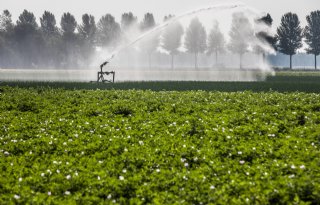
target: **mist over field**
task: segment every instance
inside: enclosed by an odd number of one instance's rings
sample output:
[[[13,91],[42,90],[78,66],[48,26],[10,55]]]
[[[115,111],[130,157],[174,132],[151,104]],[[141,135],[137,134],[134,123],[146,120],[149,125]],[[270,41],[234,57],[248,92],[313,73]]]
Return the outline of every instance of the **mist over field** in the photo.
[[[0,68],[4,69],[1,79],[14,79],[21,80],[24,76],[28,79],[43,80],[61,80],[94,80],[100,65],[108,61],[105,71],[116,71],[118,81],[161,80],[240,81],[250,81],[262,79],[264,75],[269,75],[273,73],[273,68],[291,67],[298,68],[309,69],[316,60],[317,52],[314,59],[306,54],[301,54],[292,60],[292,56],[302,51],[308,51],[307,40],[302,41],[302,29],[297,18],[297,32],[298,37],[296,47],[278,47],[287,40],[278,38],[282,24],[275,30],[272,16],[268,13],[256,9],[242,3],[220,3],[215,5],[195,9],[178,14],[170,14],[161,19],[155,19],[154,13],[145,13],[143,19],[138,19],[133,12],[123,13],[119,22],[112,14],[108,13],[97,19],[92,14],[84,14],[78,23],[73,14],[66,12],[59,18],[49,11],[45,11],[40,18],[40,23],[32,12],[25,9],[14,23],[10,11],[4,10],[0,18]],[[289,65],[287,56],[283,56],[280,52],[291,56]],[[13,69],[26,70],[25,73],[11,70]],[[247,73],[239,74],[245,69]],[[286,20],[283,15],[282,23]]]

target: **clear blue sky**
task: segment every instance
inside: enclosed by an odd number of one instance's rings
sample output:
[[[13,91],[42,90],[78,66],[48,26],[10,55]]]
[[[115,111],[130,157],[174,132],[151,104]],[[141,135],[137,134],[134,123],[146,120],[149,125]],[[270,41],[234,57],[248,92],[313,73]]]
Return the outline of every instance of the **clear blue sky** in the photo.
[[[206,6],[213,5],[217,3],[223,3],[242,2],[261,11],[267,12],[271,14],[274,20],[275,26],[278,26],[281,16],[286,12],[290,11],[298,14],[303,25],[305,24],[305,16],[312,11],[316,10],[320,10],[320,0],[244,0],[240,1],[230,0],[154,0],[92,0],[88,1],[76,0],[1,0],[0,10],[9,9],[15,21],[24,8],[35,13],[38,20],[44,11],[44,10],[48,10],[54,13],[59,22],[62,13],[68,11],[75,15],[78,20],[80,20],[82,14],[87,13],[93,14],[97,18],[99,18],[106,13],[110,13],[115,16],[117,21],[120,21],[121,14],[125,12],[132,11],[141,20],[145,12],[152,12],[155,16],[157,22],[161,22],[164,15],[171,14],[177,15],[181,13]]]

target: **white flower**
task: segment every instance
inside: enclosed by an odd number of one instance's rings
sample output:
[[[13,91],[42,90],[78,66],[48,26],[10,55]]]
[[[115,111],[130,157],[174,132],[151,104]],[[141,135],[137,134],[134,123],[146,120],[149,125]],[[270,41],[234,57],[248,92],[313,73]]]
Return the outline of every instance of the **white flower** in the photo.
[[[240,151],[239,150],[238,155],[242,155],[242,152]]]
[[[65,146],[68,144],[65,142],[62,144]]]
[[[295,169],[296,168],[295,165],[291,165],[291,169]]]
[[[6,151],[5,150],[4,155],[8,156],[9,154],[10,153]]]
[[[110,194],[106,197],[109,199],[113,198],[112,197],[112,195]]]
[[[227,139],[231,139],[231,136],[227,136]]]
[[[65,195],[70,195],[70,191],[65,191]]]
[[[22,178],[17,179],[19,180],[20,183],[22,180]]]
[[[128,152],[128,149],[126,148],[123,150],[126,152]]]
[[[120,181],[124,180],[124,177],[123,176],[119,176],[119,180],[122,180]]]
[[[143,141],[139,141],[140,146],[141,145],[144,145],[144,142]]]
[[[305,169],[305,165],[301,165],[300,168],[301,169]]]
[[[97,179],[100,180],[100,176],[98,176]]]
[[[190,165],[187,163],[185,163],[184,166],[187,167]]]
[[[45,173],[41,173],[41,177],[44,177],[45,175]]]
[[[159,174],[160,170],[161,169],[156,169],[156,173],[157,171]]]
[[[49,190],[48,195],[51,196],[51,192]]]
[[[210,187],[211,190],[215,189],[215,187],[216,186],[212,185]]]
[[[59,175],[60,171],[58,168],[56,171]]]
[[[67,175],[66,178],[68,180],[72,179],[71,178],[71,175]]]
[[[20,199],[20,196],[18,195],[14,195],[15,200],[16,199]]]
[[[128,171],[125,169],[123,169],[122,172],[125,173]]]
[[[240,160],[239,162],[240,164],[244,164],[246,162],[244,160]]]

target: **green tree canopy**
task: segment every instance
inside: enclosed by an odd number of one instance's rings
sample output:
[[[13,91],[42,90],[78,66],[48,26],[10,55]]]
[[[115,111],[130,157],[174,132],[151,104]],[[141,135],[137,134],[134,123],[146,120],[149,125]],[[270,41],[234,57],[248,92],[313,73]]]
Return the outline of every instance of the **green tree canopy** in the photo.
[[[106,15],[102,17],[99,21],[97,26],[98,28],[98,41],[100,46],[112,47],[116,45],[118,40],[119,40],[121,33],[120,27],[119,23],[116,22],[114,17],[110,14],[106,14]]]
[[[315,58],[315,69],[317,69],[317,57],[320,53],[320,11],[318,10],[316,11],[311,12],[311,14],[306,17],[307,21],[307,25],[305,28],[304,37],[305,35],[306,40],[305,40],[309,47],[306,50],[308,54],[314,54]]]
[[[142,22],[140,24],[140,29],[143,31],[149,30],[150,29],[154,27],[155,27],[156,24],[155,21],[154,17],[152,13],[146,13],[144,16],[144,18]]]
[[[256,34],[256,36],[257,38],[265,43],[269,44],[269,46],[276,50],[277,48],[277,40],[276,36],[273,36],[268,33],[269,32],[263,31],[261,31]],[[257,20],[257,23],[261,23],[267,25],[265,26],[271,27],[272,25],[273,20],[270,14],[266,14],[268,15],[262,17]]]
[[[8,33],[12,32],[14,26],[12,22],[12,17],[11,13],[7,10],[4,10],[2,14],[0,16],[0,32],[5,33],[5,32]]]
[[[14,41],[12,38],[12,34],[14,26],[12,22],[11,14],[8,10],[4,10],[2,14],[0,16],[0,66],[8,67],[11,66],[12,62],[14,61],[13,56],[14,58],[14,53],[13,49]]]
[[[134,16],[132,12],[128,12],[130,13],[123,13],[121,19],[121,29],[124,31],[128,30],[128,29],[134,25],[136,25],[138,20],[136,16]]]
[[[63,35],[67,35],[74,34],[75,32],[76,26],[77,28],[77,23],[74,16],[68,12],[63,14],[61,19],[61,23],[60,23]]]
[[[41,31],[46,35],[55,35],[58,31],[58,29],[56,25],[56,20],[54,14],[48,11],[45,11],[41,18],[40,17]]]
[[[95,39],[97,30],[97,26],[96,25],[94,16],[88,14],[84,14],[82,17],[82,24],[78,26],[78,30],[80,37],[82,40],[90,42],[92,44],[94,44]]]
[[[61,62],[62,56],[60,50],[61,44],[62,44],[61,40],[61,36],[58,28],[56,24],[56,20],[55,16],[51,12],[47,11],[46,10],[40,19],[42,36],[44,40],[44,48],[43,52],[42,65],[45,66],[54,67],[58,67],[60,62]]]
[[[62,66],[65,67],[74,66],[78,66],[79,52],[78,37],[76,33],[75,32],[77,27],[77,23],[74,16],[68,12],[69,13],[64,13],[61,18],[61,22],[60,22],[62,33],[62,43],[63,41],[62,49],[64,53],[63,54]]]
[[[88,14],[84,14],[82,17],[82,21],[81,25],[78,26],[78,29],[80,40],[81,57],[82,61],[85,66],[88,66],[90,62],[92,56],[94,55],[95,51],[96,39],[96,35],[97,29],[94,16]]]
[[[41,60],[43,55],[42,51],[43,47],[43,39],[41,33],[38,28],[38,23],[37,25],[36,19],[33,13],[26,10],[24,10],[22,14],[18,17],[17,23],[14,29],[13,37],[15,42],[15,46],[14,49],[17,56],[18,56],[17,61],[18,66],[29,67],[34,67],[38,66]]]
[[[281,24],[277,29],[277,37],[279,41],[278,46],[278,50],[282,53],[290,56],[290,69],[292,69],[292,56],[296,54],[297,49],[298,49],[303,46],[302,45],[302,29],[300,26],[300,22],[297,15],[293,13],[289,12],[282,16],[281,20]]]

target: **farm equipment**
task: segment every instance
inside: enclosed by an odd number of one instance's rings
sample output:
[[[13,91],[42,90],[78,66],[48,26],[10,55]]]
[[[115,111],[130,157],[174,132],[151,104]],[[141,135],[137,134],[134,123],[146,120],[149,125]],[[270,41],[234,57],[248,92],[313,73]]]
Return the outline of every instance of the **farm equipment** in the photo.
[[[115,71],[103,71],[103,67],[107,65],[109,62],[107,61],[103,63],[100,66],[100,70],[97,75],[97,82],[99,82],[106,83],[104,82],[114,83],[115,77]],[[110,75],[112,75],[112,79],[107,79],[106,77]]]

